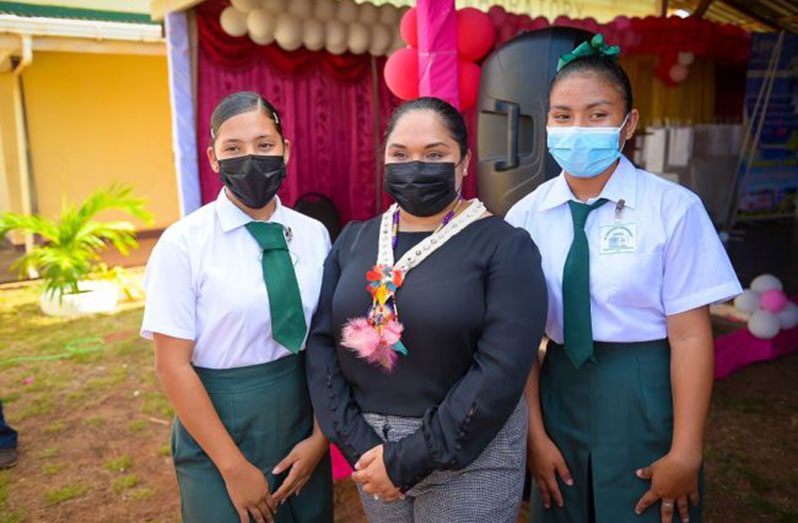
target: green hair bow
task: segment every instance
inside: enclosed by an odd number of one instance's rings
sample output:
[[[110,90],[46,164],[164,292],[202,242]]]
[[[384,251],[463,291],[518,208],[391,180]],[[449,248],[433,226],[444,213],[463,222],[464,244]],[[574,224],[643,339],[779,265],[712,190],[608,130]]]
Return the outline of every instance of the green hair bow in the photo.
[[[560,56],[557,67],[557,72],[570,62],[579,58],[591,56],[601,56],[616,60],[620,54],[620,47],[615,45],[611,46],[607,45],[602,34],[597,34],[589,41],[583,42],[570,52]]]

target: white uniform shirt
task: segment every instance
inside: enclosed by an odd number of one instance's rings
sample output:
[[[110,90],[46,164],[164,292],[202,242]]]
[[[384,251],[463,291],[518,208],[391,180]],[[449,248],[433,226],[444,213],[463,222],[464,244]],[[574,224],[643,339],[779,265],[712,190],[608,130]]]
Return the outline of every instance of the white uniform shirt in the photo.
[[[700,199],[684,187],[634,167],[623,155],[618,165],[599,197],[610,200],[589,214],[585,228],[590,250],[590,285],[593,340],[605,342],[638,342],[667,338],[666,316],[675,314],[734,297],[742,290],[726,253]],[[569,187],[563,174],[544,183],[514,206],[505,217],[509,224],[527,229],[540,250],[549,296],[547,336],[558,343],[563,343],[563,309],[562,286],[564,264],[573,239],[573,221],[567,201],[577,201]],[[615,209],[622,198],[625,202],[620,212]]]
[[[219,369],[261,364],[287,356],[291,353],[272,338],[269,303],[261,262],[262,252],[255,239],[244,226],[253,219],[232,203],[223,188],[217,199],[174,224],[165,231],[151,254],[145,275],[146,303],[141,335],[150,339],[155,332],[195,342],[191,363],[200,367]],[[289,251],[295,268],[308,329],[318,303],[325,257],[331,247],[328,232],[321,223],[283,206],[278,199],[276,210],[269,221],[281,224],[290,229]]]

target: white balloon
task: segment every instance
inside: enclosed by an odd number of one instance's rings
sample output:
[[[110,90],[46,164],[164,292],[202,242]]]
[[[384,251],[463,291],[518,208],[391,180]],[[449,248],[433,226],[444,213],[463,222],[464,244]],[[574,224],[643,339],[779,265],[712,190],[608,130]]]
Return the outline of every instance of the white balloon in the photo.
[[[399,9],[395,6],[391,4],[387,3],[379,6],[379,22],[390,27],[399,23]]]
[[[382,24],[376,24],[371,29],[371,41],[369,49],[369,54],[376,56],[383,56],[388,51],[392,38],[392,33],[389,27]]]
[[[363,24],[359,22],[353,22],[348,28],[347,48],[354,54],[364,54],[369,48],[371,37],[369,29]]]
[[[677,60],[679,64],[686,66],[691,65],[695,60],[695,53],[688,51],[686,52],[679,52],[677,56],[678,56]]]
[[[287,7],[287,0],[262,0],[262,7],[267,11],[276,15],[285,12]]]
[[[781,328],[779,318],[774,314],[764,310],[759,310],[752,315],[748,323],[748,328],[752,335],[758,338],[767,340],[773,338],[777,335]]]
[[[326,23],[325,32],[325,46],[327,50],[334,54],[341,54],[346,51],[347,43],[347,32],[345,24],[337,20],[331,20]],[[337,52],[333,52],[333,49],[337,51],[342,48],[344,50]]]
[[[247,13],[260,7],[260,0],[230,0],[233,7],[242,12]]]
[[[314,17],[321,21],[326,22],[335,19],[337,11],[337,5],[335,0],[316,0]]]
[[[358,21],[368,26],[372,25],[378,22],[380,14],[380,10],[372,3],[367,1],[359,5],[359,12]]]
[[[340,55],[344,54],[347,50],[347,45],[346,43],[335,45],[328,44],[325,45],[325,49],[330,53],[334,55]]]
[[[325,47],[325,41],[326,37],[324,24],[320,21],[314,18],[308,18],[302,21],[302,41],[305,48],[312,51],[318,51]]]
[[[260,45],[270,45],[274,40],[275,31],[277,26],[276,17],[263,9],[258,9],[249,13],[247,17],[247,24],[250,38],[256,43]]]
[[[291,0],[288,4],[288,12],[294,15],[300,20],[306,19],[311,17],[314,10],[314,7],[311,0]]]
[[[798,326],[798,305],[790,301],[787,306],[781,311],[777,315],[782,329],[791,329]]]
[[[228,34],[235,37],[244,36],[247,32],[247,15],[233,7],[229,6],[222,11],[220,15],[220,24],[223,30]]]
[[[734,306],[740,311],[748,313],[752,313],[761,308],[760,303],[760,294],[757,292],[750,289],[746,289],[734,299]]]
[[[768,290],[775,289],[783,290],[783,287],[781,281],[771,274],[763,274],[756,277],[751,283],[750,288],[756,292],[763,293]]]
[[[299,48],[302,44],[302,25],[298,18],[291,14],[287,13],[283,13],[277,17],[277,24],[274,35],[275,40],[282,49],[289,51],[293,51]]]
[[[358,8],[356,3],[352,0],[341,0],[338,5],[337,16],[338,20],[348,24],[353,22],[357,20],[358,14]]]

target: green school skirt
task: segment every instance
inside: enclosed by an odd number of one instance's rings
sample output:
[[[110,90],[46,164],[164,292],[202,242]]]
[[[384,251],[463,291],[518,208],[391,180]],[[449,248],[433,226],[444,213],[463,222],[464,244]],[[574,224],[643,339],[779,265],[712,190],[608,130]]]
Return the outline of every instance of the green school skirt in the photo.
[[[304,354],[288,357],[266,364],[224,370],[195,368],[222,422],[245,457],[254,465],[262,470],[272,491],[276,492],[288,472],[275,476],[271,472],[274,466],[288,454],[295,444],[311,435],[313,428],[313,413],[307,390]],[[229,497],[221,474],[202,449],[179,421],[175,419],[172,436],[172,451],[180,491],[182,518],[186,523],[237,523],[239,518]],[[279,509],[275,519],[276,523],[321,523],[332,522],[333,505],[331,464],[329,453],[321,462],[299,495],[290,497]]]
[[[550,342],[541,370],[540,385],[541,403],[546,430],[561,451],[574,480],[574,486],[568,487],[557,477],[564,501],[564,507],[543,508],[536,488],[533,489],[533,512],[539,516],[533,520],[552,523],[661,523],[660,502],[653,505],[639,517],[634,512],[636,504],[650,486],[650,482],[639,479],[635,471],[652,463],[670,451],[673,427],[673,409],[670,374],[670,348],[667,340],[639,343],[595,343],[595,362],[588,362],[579,369],[574,368],[561,345]],[[690,505],[690,523],[701,523],[701,509]],[[675,506],[673,522],[679,522],[678,511]]]

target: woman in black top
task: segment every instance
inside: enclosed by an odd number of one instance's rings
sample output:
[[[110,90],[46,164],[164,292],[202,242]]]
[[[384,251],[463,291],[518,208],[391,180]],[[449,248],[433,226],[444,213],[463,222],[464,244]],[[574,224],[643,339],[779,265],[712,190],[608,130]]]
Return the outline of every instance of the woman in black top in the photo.
[[[479,200],[465,201],[459,195],[470,157],[463,118],[450,104],[434,98],[422,98],[402,105],[394,114],[387,130],[385,188],[398,203],[380,217],[348,225],[334,246],[325,264],[321,296],[308,343],[308,375],[312,400],[320,426],[358,472],[354,473],[369,520],[383,522],[516,521],[524,477],[526,414],[522,392],[541,340],[547,312],[546,288],[538,251],[528,234],[487,213]]]

